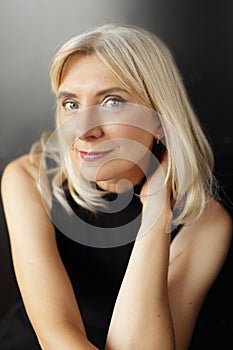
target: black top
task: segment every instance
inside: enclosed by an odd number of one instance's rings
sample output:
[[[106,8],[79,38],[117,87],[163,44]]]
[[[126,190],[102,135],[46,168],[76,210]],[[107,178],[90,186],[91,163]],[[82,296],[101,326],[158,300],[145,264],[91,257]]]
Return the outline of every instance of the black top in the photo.
[[[107,206],[105,212],[98,210],[94,214],[77,204],[67,191],[66,195],[68,202],[73,210],[72,214],[67,213],[62,204],[53,197],[52,214],[52,219],[55,227],[57,244],[59,252],[72,284],[89,340],[100,349],[104,349],[106,337],[114,306],[129,260],[137,233],[140,227],[142,206],[138,194],[142,185],[136,185],[133,192],[127,192],[119,195],[111,193],[105,196]],[[40,349],[33,330],[28,320],[22,301],[17,306],[13,308],[1,324],[0,331],[0,346],[2,350],[10,348],[15,350],[22,349]],[[178,230],[173,232],[173,236],[177,234]]]
[[[141,220],[141,203],[139,197],[133,195],[132,199],[126,207],[119,211],[108,213],[99,211],[94,215],[76,204],[69,194],[68,200],[75,213],[71,218],[69,214],[65,214],[65,210],[58,202],[53,207],[53,216],[57,222],[59,216],[62,221],[62,227],[68,227],[67,231],[62,232],[56,226],[56,233],[58,248],[62,259],[71,280],[83,320],[86,325],[104,328],[108,327],[115,302],[128,262],[134,244],[134,240],[139,229]],[[130,233],[128,237],[129,243],[121,245],[121,238],[125,229],[125,225]],[[88,241],[92,246],[81,244],[79,238],[85,235],[89,237]],[[117,199],[112,193],[107,199],[110,206]],[[115,228],[114,234],[116,238],[114,241],[105,239],[111,236],[112,228]],[[101,247],[97,235],[101,236],[101,242],[105,247]],[[75,222],[76,215],[82,220]],[[72,238],[69,231],[72,225]],[[111,246],[106,248],[106,241]],[[124,197],[126,194],[120,194],[119,197]],[[69,222],[65,223],[65,215]]]
[[[105,196],[109,213],[98,211],[94,214],[78,205],[72,198],[70,194],[67,194],[67,199],[73,211],[73,215],[65,214],[65,210],[59,202],[54,201],[52,214],[54,221],[59,225],[55,225],[58,248],[62,259],[71,280],[76,297],[85,326],[98,328],[100,333],[102,329],[106,336],[114,306],[128,263],[141,222],[141,215],[142,205],[138,194],[141,188],[140,184],[134,187],[134,191],[121,194],[115,194],[111,193]],[[116,201],[121,204],[127,202],[129,197],[131,199],[128,204],[120,210],[114,210]],[[172,232],[172,239],[178,233],[179,227]],[[91,245],[79,243],[85,241],[86,236],[86,242]],[[63,227],[62,232],[56,226]],[[114,239],[110,238],[114,235]]]

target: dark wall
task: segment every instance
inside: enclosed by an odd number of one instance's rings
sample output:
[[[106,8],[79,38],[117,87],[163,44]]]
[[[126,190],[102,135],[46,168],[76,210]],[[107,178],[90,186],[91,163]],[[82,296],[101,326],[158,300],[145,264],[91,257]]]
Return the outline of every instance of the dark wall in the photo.
[[[0,166],[1,170],[9,160],[28,151],[30,144],[38,138],[42,130],[53,127],[54,103],[49,84],[49,62],[57,45],[71,36],[91,27],[108,22],[124,22],[142,26],[156,33],[171,49],[182,74],[194,108],[202,124],[213,147],[216,159],[215,173],[227,198],[224,205],[233,216],[231,200],[233,200],[233,166],[232,157],[233,151],[232,114],[233,68],[233,1],[227,0],[203,0],[157,0],[153,1],[131,0],[127,1],[91,0],[82,1],[68,0],[64,1],[48,0],[2,0],[0,4],[0,44],[1,48],[0,81],[1,124],[0,133]],[[228,258],[219,276],[211,289],[202,309],[194,335],[191,349],[233,349],[233,304],[232,300],[233,290],[231,279],[233,267],[232,247]],[[5,313],[17,294],[17,290],[11,265],[9,243],[3,215],[0,208],[0,315]]]
[[[232,22],[233,14],[233,0],[216,1],[202,0],[164,0],[157,3],[147,2],[141,2],[137,10],[133,11],[129,19],[137,24],[141,25],[142,21],[141,13],[144,13],[143,25],[149,29],[155,32],[165,41],[172,51],[182,74],[194,109],[201,122],[214,149],[216,160],[216,176],[223,181],[223,186],[232,200],[233,192],[232,187],[233,179],[232,174],[233,128],[232,124],[233,110],[232,96],[233,86],[233,26]],[[232,206],[229,206],[229,210],[232,214]],[[151,7],[145,5],[151,3]]]

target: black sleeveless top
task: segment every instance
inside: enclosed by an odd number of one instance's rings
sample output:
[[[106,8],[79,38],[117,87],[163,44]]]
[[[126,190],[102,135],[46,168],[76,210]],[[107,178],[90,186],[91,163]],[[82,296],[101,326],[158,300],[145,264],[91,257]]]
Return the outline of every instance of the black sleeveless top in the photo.
[[[142,205],[138,194],[142,185],[140,184],[134,187],[133,193],[114,194],[110,193],[105,197],[108,207],[108,213],[99,210],[95,215],[77,204],[69,193],[67,195],[67,200],[74,213],[73,215],[65,214],[65,209],[54,199],[52,214],[55,224],[57,243],[60,254],[72,284],[74,291],[84,324],[87,330],[91,328],[98,329],[98,333],[103,333],[103,338],[107,333],[115,303],[128,263],[141,222],[141,217]],[[116,202],[125,204],[131,195],[131,199],[127,205],[119,210],[116,207]],[[172,240],[177,233],[179,229],[179,227],[172,232]],[[86,244],[82,244],[84,240]]]
[[[125,193],[117,195],[112,193],[106,195],[107,207],[109,212],[104,212],[100,210],[93,214],[76,203],[68,192],[66,192],[67,200],[73,211],[72,215],[67,213],[62,204],[53,197],[53,202],[51,216],[55,228],[58,250],[71,282],[85,327],[88,339],[99,349],[104,349],[108,330],[114,306],[128,263],[141,222],[141,213],[142,207],[139,196],[131,193],[131,200],[128,201],[129,193]],[[0,325],[0,349],[6,349],[11,348],[17,350],[23,349],[28,350],[36,350],[40,348],[33,329],[27,317],[22,301],[19,301],[11,310]],[[140,192],[141,184],[134,187],[135,194]],[[172,238],[179,232],[179,227],[172,232]]]
[[[114,306],[127,266],[134,243],[135,238],[139,229],[141,221],[141,212],[142,206],[139,197],[134,195],[127,205],[119,210],[114,207],[116,200],[121,203],[125,202],[126,194],[115,194],[111,193],[104,197],[107,202],[107,213],[99,210],[95,214],[76,204],[70,194],[67,194],[67,199],[73,211],[72,215],[68,214],[64,208],[55,199],[53,203],[52,214],[52,218],[55,226],[57,243],[60,255],[71,281],[84,323],[89,326],[93,327],[108,328]]]

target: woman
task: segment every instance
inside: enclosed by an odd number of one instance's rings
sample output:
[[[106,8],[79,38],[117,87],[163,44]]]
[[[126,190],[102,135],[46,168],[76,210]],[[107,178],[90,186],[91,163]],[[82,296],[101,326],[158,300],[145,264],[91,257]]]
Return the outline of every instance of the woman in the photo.
[[[26,339],[23,334],[34,334],[29,325],[21,326],[24,349],[127,349],[188,349],[199,310],[208,291],[223,265],[231,239],[231,219],[217,198],[215,181],[212,174],[213,158],[211,150],[188,101],[181,79],[169,51],[160,40],[143,29],[121,25],[106,25],[71,39],[61,47],[54,57],[51,68],[52,87],[57,99],[57,128],[47,141],[33,147],[31,153],[13,161],[5,169],[2,181],[3,202],[8,225],[15,272],[27,314],[40,345],[30,336]],[[3,332],[7,338],[7,321]]]

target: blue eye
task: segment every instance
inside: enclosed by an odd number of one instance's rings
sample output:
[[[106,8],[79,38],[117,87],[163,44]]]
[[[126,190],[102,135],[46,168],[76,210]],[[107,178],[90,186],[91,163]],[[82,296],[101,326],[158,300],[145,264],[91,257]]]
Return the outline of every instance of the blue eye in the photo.
[[[102,107],[109,108],[121,108],[126,101],[123,98],[119,97],[112,97],[106,100],[102,103]]]
[[[70,100],[71,101],[64,101],[62,104],[62,105],[66,111],[76,110],[79,109],[79,103],[78,103],[74,101]]]

